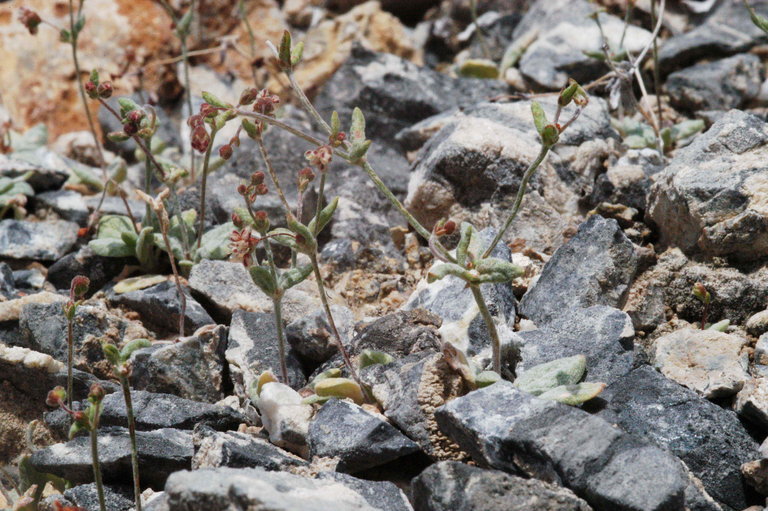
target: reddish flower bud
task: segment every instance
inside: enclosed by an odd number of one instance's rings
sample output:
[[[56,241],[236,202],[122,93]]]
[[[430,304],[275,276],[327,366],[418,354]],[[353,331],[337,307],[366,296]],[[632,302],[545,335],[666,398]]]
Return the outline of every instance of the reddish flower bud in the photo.
[[[254,225],[257,231],[263,233],[269,229],[270,223],[267,212],[263,210],[259,210],[254,213]]]
[[[299,171],[298,176],[298,186],[299,190],[303,193],[311,182],[315,179],[315,174],[310,167],[305,167]]]
[[[265,178],[265,174],[263,172],[259,171],[260,172],[254,172],[251,176],[251,184],[254,185],[259,185],[263,183]]]
[[[74,301],[82,299],[87,292],[90,285],[90,281],[86,276],[78,275],[73,278],[71,282],[70,291],[70,300]]]
[[[207,103],[203,103],[200,108],[200,115],[205,118],[212,117],[216,115],[217,114],[217,110],[214,106]]]
[[[142,110],[136,109],[128,112],[125,117],[126,121],[131,123],[136,124],[140,123],[146,115]]]
[[[195,128],[203,125],[203,117],[198,114],[190,116],[187,120],[187,122],[188,126],[194,129]]]
[[[113,92],[113,87],[111,82],[104,82],[99,84],[97,88],[97,93],[100,98],[106,99],[112,96]]]
[[[233,150],[231,145],[227,144],[222,146],[221,146],[219,150],[219,155],[222,159],[226,160],[230,159],[233,153]]]
[[[138,133],[139,129],[138,124],[128,123],[124,125],[123,130],[126,135],[131,136],[132,136]]]
[[[234,225],[239,229],[243,229],[244,223],[241,217],[235,212],[233,212],[231,216],[231,220]]]
[[[266,195],[268,192],[268,188],[266,184],[262,183],[255,186],[255,194],[258,195]]]
[[[42,21],[39,15],[35,12],[29,9],[24,7],[20,7],[18,17],[21,23],[28,29],[29,33],[33,35],[37,34],[39,25]]]
[[[46,400],[46,405],[53,407],[57,407],[61,405],[66,399],[66,391],[62,386],[58,386],[48,392]]]
[[[444,223],[436,225],[434,229],[434,234],[439,237],[441,236],[453,234],[457,227],[455,222],[451,220]]]
[[[76,412],[72,413],[73,421],[81,425],[87,425],[87,421],[88,421],[86,414],[82,411],[74,411]]]
[[[94,82],[90,81],[89,81],[84,84],[84,89],[86,93],[91,99],[95,99],[98,98],[97,87],[97,86]]]
[[[93,400],[100,401],[105,397],[106,393],[103,387],[98,383],[93,383],[89,390],[88,398]]]
[[[239,105],[249,105],[255,101],[259,93],[258,89],[254,88],[248,88],[242,92],[239,101]]]
[[[192,133],[191,142],[192,147],[196,150],[201,153],[205,153],[211,141],[210,136],[203,125],[195,127]]]
[[[271,93],[266,89],[262,89],[258,94],[256,98],[253,110],[266,115],[271,115],[277,108],[280,103],[280,97]]]
[[[242,196],[244,196],[248,194],[248,189],[247,185],[243,184],[239,184],[237,188],[237,192]]]

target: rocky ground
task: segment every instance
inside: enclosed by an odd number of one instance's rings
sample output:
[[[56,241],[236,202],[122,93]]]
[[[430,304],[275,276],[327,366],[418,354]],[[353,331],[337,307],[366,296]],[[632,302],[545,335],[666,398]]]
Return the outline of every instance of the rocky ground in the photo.
[[[367,366],[360,373],[375,402],[359,406],[348,399],[310,405],[286,385],[267,384],[256,402],[249,389],[263,371],[280,369],[272,305],[239,262],[202,258],[183,280],[187,305],[184,316],[166,257],[151,272],[132,257],[106,257],[93,252],[91,223],[100,198],[98,158],[77,93],[68,46],[45,24],[32,37],[16,18],[22,4],[63,25],[68,2],[0,0],[0,201],[0,283],[0,508],[7,507],[32,483],[69,481],[68,487],[47,483],[40,510],[53,510],[60,503],[98,510],[87,435],[68,440],[69,416],[44,404],[50,388],[66,384],[67,324],[63,311],[73,276],[87,275],[91,287],[75,318],[74,398],[82,402],[95,381],[107,390],[98,436],[109,511],[134,508],[125,403],[100,347],[146,337],[152,345],[132,353],[131,376],[146,511],[302,510],[457,511],[467,510],[734,511],[765,509],[768,484],[768,83],[765,72],[768,38],[752,21],[741,0],[667,0],[655,56],[651,42],[659,3],[638,0],[628,16],[625,2],[573,0],[477,0],[479,35],[468,0],[297,0],[244,2],[258,44],[249,55],[247,31],[232,0],[200,1],[190,49],[217,48],[194,58],[190,72],[194,109],[204,89],[233,102],[252,81],[282,95],[278,117],[304,130],[319,132],[270,67],[266,40],[278,41],[284,27],[307,45],[296,77],[326,119],[335,109],[346,124],[356,106],[366,114],[371,163],[419,221],[431,230],[441,219],[472,222],[488,241],[502,222],[541,143],[530,113],[534,97],[552,114],[559,89],[572,77],[587,87],[591,101],[537,170],[518,216],[495,254],[524,268],[521,278],[481,288],[507,347],[519,346],[518,379],[539,364],[583,354],[587,380],[606,384],[601,394],[578,407],[536,397],[507,380],[473,391],[442,352],[447,340],[484,368],[490,363],[491,339],[469,289],[456,277],[427,283],[434,256],[359,168],[332,162],[326,193],[340,197],[335,219],[321,240],[320,258],[338,326],[355,361],[367,350],[384,351],[393,361]],[[88,2],[80,50],[84,65],[113,78],[117,94],[157,104],[166,156],[180,161],[190,152],[181,64],[163,62],[181,51],[162,7],[148,0]],[[341,366],[312,277],[285,293],[289,385],[299,391],[326,369]],[[246,139],[208,179],[207,229],[226,223],[242,199],[233,190],[263,164],[257,145]],[[309,146],[285,131],[271,128],[264,136],[280,179],[291,184]],[[131,142],[105,142],[106,157],[126,159],[125,190],[143,187],[143,167]],[[201,183],[189,181],[179,189],[179,208],[196,208]],[[646,47],[650,51],[639,71],[645,95],[622,52],[634,58]],[[120,128],[104,109],[94,109],[100,134]],[[107,196],[100,213],[123,215],[126,206],[117,196]],[[282,216],[279,199],[266,195],[258,204],[274,219]],[[144,205],[129,192],[126,204],[138,219]],[[605,64],[601,29],[616,64]],[[651,125],[657,120],[666,133],[661,145]],[[754,2],[757,12],[768,15],[768,2]],[[497,78],[477,78],[492,67]],[[180,318],[188,336],[177,335]],[[316,194],[303,198],[314,209]]]

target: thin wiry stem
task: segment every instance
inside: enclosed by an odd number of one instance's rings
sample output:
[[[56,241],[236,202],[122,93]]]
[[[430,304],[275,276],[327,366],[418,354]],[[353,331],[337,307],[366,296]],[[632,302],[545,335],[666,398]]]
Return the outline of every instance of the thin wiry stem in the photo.
[[[142,511],[141,491],[136,440],[136,432],[130,388],[129,383],[126,377],[120,377],[119,379],[123,391],[124,399],[126,406],[130,440],[131,444],[131,459],[135,500],[135,511]]]
[[[167,250],[180,302],[181,307],[179,321],[179,337],[184,337],[184,327],[187,303],[186,302],[186,297],[182,287],[179,273],[170,241],[168,235],[168,227],[167,216],[163,212],[164,219],[160,219],[162,236]],[[182,230],[184,227],[182,224]]]
[[[470,284],[469,286],[482,317],[488,329],[491,338],[493,369],[497,374],[501,374],[501,359],[500,352],[501,342],[495,324],[487,306],[479,286],[475,284]]]
[[[289,212],[291,209],[279,181],[278,177],[268,153],[261,134],[256,139],[261,155],[271,179],[275,187],[277,193],[286,211]]]
[[[70,409],[72,408],[73,380],[73,360],[74,356],[73,351],[73,346],[74,342],[73,335],[73,320],[67,319],[67,336],[68,350],[67,373],[67,405]]]
[[[105,501],[103,484],[98,452],[98,432],[99,418],[101,410],[101,400],[92,405],[95,409],[93,415],[94,419],[90,429],[90,435],[93,473],[95,482],[97,489],[100,511],[107,511]]]
[[[207,179],[209,163],[214,142],[217,131],[215,127],[212,127],[210,137],[210,141],[206,150],[203,162],[201,187],[200,200],[200,214],[198,231],[197,236],[197,249],[200,249],[205,223],[206,203]]]
[[[330,126],[322,117],[309,100],[296,80],[292,70],[289,70],[285,73],[288,78],[291,88],[304,109],[305,109],[322,128],[329,135],[333,132]]]

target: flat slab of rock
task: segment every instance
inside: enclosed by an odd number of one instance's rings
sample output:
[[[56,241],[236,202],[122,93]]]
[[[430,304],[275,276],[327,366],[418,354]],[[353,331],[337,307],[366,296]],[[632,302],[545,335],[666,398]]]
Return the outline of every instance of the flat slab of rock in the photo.
[[[500,471],[483,469],[458,462],[444,461],[432,465],[411,481],[411,493],[416,511],[448,511],[467,510],[500,511],[531,511],[535,510],[568,511],[592,511],[587,503],[565,488],[534,479],[526,479]]]
[[[129,258],[115,258],[100,256],[94,253],[86,244],[77,251],[66,255],[52,264],[48,270],[47,279],[57,290],[68,290],[72,279],[78,275],[87,276],[92,283],[86,296],[90,296],[99,290],[121,272]]]
[[[340,472],[353,473],[387,463],[406,455],[411,454],[420,450],[418,445],[381,418],[348,401],[332,399],[321,407],[310,424],[308,441],[311,456],[334,457],[340,459],[336,469]]]
[[[708,131],[696,137],[691,144],[677,151],[667,168],[659,174],[651,190],[646,217],[658,227],[661,237],[661,245],[676,245],[687,253],[701,253],[714,256],[730,256],[746,260],[758,259],[768,254],[768,209],[764,206],[768,187],[768,125],[760,118],[739,110],[731,110],[716,121]]]
[[[665,376],[687,387],[708,398],[726,397],[737,393],[750,377],[747,372],[748,364],[748,356],[744,348],[747,341],[741,337],[711,330],[700,330],[688,328],[670,333],[657,339],[655,347],[654,364]]]
[[[271,472],[258,468],[216,468],[177,472],[170,476],[165,487],[169,511],[229,511],[234,501],[243,509],[266,509],[276,511],[389,511],[385,508],[374,507],[358,492],[343,484],[333,481],[307,478],[282,472]]]
[[[31,259],[41,261],[56,261],[72,250],[77,240],[79,226],[75,223],[62,220],[55,220],[43,222],[34,222],[23,220],[17,220],[5,219],[0,222],[0,257],[14,259]]]
[[[200,426],[195,429],[193,438],[195,447],[195,455],[192,460],[192,469],[224,467],[239,468],[249,468],[258,467],[270,471],[290,471],[298,467],[305,467],[309,465],[306,461],[272,444],[268,440],[251,435],[232,431],[228,432],[218,432],[206,426]]]
[[[633,245],[615,220],[594,215],[581,224],[575,236],[556,251],[544,267],[535,285],[524,295],[520,305],[521,313],[541,325],[564,313],[569,314],[571,309],[602,305],[619,308],[623,306],[638,264],[638,258]]]
[[[611,383],[630,371],[634,362],[633,346],[635,333],[630,317],[620,310],[604,306],[595,306],[584,309],[573,309],[538,329],[520,332],[517,338],[521,340],[521,360],[519,367],[522,372],[533,366],[569,356],[584,355],[587,360],[586,378],[590,381]]]
[[[768,380],[764,377],[759,377],[748,380],[737,396],[734,405],[734,409],[741,415],[756,424],[760,426],[763,430],[768,429]]]
[[[141,472],[142,484],[158,489],[162,487],[166,479],[171,473],[189,468],[194,451],[191,432],[172,429],[160,429],[150,432],[140,431],[136,433],[137,447],[140,466],[152,468]],[[90,438],[86,436],[80,436],[68,442],[54,445],[35,451],[31,458],[32,465],[36,470],[55,474],[76,484],[92,482],[93,478],[91,461]],[[130,439],[127,428],[118,427],[100,428],[98,437],[99,455],[104,482],[124,483],[132,480]]]
[[[641,366],[617,382],[606,388],[600,396],[607,405],[598,414],[610,423],[616,424],[626,431],[670,451],[682,460],[696,477],[700,479],[707,492],[718,501],[734,509],[745,509],[750,502],[738,468],[744,463],[759,458],[758,445],[749,434],[734,413],[708,401],[692,391],[667,378],[649,366]]]
[[[63,219],[69,221],[74,222],[80,225],[85,225],[88,219],[89,211],[81,194],[77,192],[69,190],[60,190],[56,191],[46,192],[35,195],[35,201],[37,205],[52,210]]]
[[[46,500],[49,504],[58,501],[63,505],[72,506],[77,506],[87,511],[100,511],[97,489],[95,483],[88,483],[90,484],[79,485],[72,488],[66,489],[63,495],[59,494],[50,497]],[[104,485],[104,492],[105,502],[106,508],[110,511],[127,511],[135,506],[132,488],[121,486]]]
[[[440,428],[463,448],[482,466],[499,469],[514,473],[519,471],[542,480],[562,484],[571,489],[598,511],[641,510],[655,511],[683,509],[687,476],[678,460],[668,453],[627,434],[603,420],[576,408],[550,401],[541,400],[514,388],[511,383],[502,381],[454,400],[437,410],[435,415]]]

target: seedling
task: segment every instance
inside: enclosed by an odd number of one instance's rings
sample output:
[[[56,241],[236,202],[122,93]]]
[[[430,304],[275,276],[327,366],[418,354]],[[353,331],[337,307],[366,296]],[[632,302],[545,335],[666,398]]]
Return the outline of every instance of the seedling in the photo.
[[[121,351],[114,344],[103,343],[102,347],[105,357],[113,367],[113,373],[118,380],[122,389],[127,412],[127,416],[131,446],[131,457],[136,511],[141,511],[142,507],[141,498],[141,491],[136,441],[135,422],[131,397],[129,380],[132,368],[130,361],[131,354],[138,349],[152,346],[147,339],[136,339],[126,344]]]
[[[693,296],[703,304],[702,317],[701,315],[700,327],[702,330],[706,328],[706,323],[711,301],[711,295],[704,285],[700,282],[696,282],[693,287],[691,292]]]

